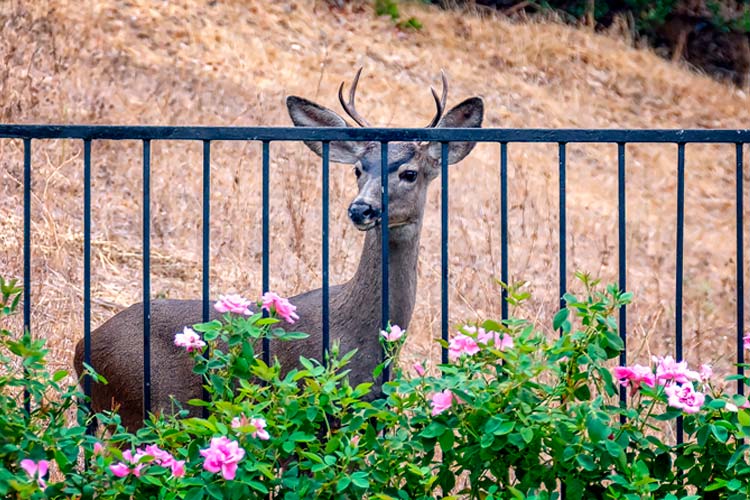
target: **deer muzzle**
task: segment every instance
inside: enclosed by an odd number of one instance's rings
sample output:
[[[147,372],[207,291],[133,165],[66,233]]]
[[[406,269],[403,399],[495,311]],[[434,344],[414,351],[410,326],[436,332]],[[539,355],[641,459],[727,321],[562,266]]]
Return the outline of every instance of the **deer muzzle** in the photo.
[[[370,229],[376,225],[380,221],[381,215],[381,209],[361,200],[356,200],[349,206],[348,213],[349,216],[354,225],[360,230],[365,231]]]

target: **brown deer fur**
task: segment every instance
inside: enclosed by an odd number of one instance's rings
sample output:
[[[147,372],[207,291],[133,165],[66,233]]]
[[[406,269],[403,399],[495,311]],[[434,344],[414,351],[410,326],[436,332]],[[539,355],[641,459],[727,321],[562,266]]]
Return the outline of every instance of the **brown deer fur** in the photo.
[[[356,227],[366,233],[358,270],[348,282],[330,288],[330,341],[340,343],[342,353],[358,348],[351,367],[350,380],[352,384],[374,381],[373,395],[377,397],[380,387],[372,378],[373,370],[381,360],[379,341],[381,305],[380,147],[378,143],[342,142],[330,143],[330,161],[355,165],[359,193],[350,206],[349,215]],[[391,322],[405,328],[409,325],[416,298],[418,251],[427,187],[440,171],[440,144],[390,143],[389,148],[389,306]],[[143,304],[136,304],[115,315],[94,331],[91,338],[91,358],[94,369],[108,380],[108,385],[95,384],[92,390],[92,403],[94,411],[103,411],[117,405],[124,425],[132,430],[142,426],[143,404]],[[151,307],[152,411],[170,411],[172,396],[184,404],[189,399],[201,397],[201,380],[192,371],[192,361],[183,348],[173,345],[174,335],[185,327],[202,321],[202,302],[198,300],[153,300]],[[309,338],[297,341],[271,343],[271,352],[287,371],[298,365],[299,356],[319,359],[322,351],[321,288],[290,298],[300,318],[293,328],[310,334]],[[444,92],[441,100],[433,90],[438,111],[431,127],[480,127],[483,119],[483,101],[477,97],[467,99],[443,115],[447,86],[443,77]],[[286,100],[289,113],[295,126],[349,126],[346,121],[334,112],[305,99],[292,96]],[[474,148],[474,143],[450,143],[448,163],[457,163]],[[356,78],[347,104],[339,95],[346,111],[358,124],[367,125],[354,108]],[[79,377],[83,372],[84,345],[82,339],[76,346],[74,364]],[[320,156],[321,143],[308,142],[308,146]],[[220,315],[212,310],[211,319]]]

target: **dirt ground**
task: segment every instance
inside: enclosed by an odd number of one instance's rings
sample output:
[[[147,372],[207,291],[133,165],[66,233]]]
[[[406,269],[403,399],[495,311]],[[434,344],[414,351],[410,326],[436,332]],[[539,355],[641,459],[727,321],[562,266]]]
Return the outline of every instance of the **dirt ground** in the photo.
[[[0,122],[13,123],[228,125],[290,125],[283,101],[288,94],[302,95],[338,110],[336,87],[364,65],[357,108],[379,126],[422,126],[434,112],[429,86],[439,86],[439,70],[444,67],[450,80],[449,106],[475,94],[486,99],[485,127],[680,128],[748,128],[749,95],[666,61],[616,35],[606,36],[552,23],[515,24],[486,14],[462,17],[414,2],[400,7],[425,25],[421,31],[399,31],[388,18],[376,18],[369,3],[351,3],[339,11],[320,1],[224,1],[70,0],[25,2],[11,0],[0,5]],[[712,362],[725,374],[735,358],[735,146],[687,145],[684,307],[685,357],[692,363]],[[32,246],[32,331],[49,339],[54,365],[69,368],[75,342],[82,336],[82,143],[78,141],[35,141],[33,147]],[[631,145],[627,146],[628,286],[637,299],[628,314],[629,358],[646,362],[650,355],[674,353],[674,291],[677,146]],[[141,145],[136,142],[96,141],[93,146],[92,231],[93,327],[141,297]],[[500,316],[499,289],[494,280],[500,274],[499,146],[482,145],[450,171],[450,324]],[[557,304],[558,228],[557,144],[509,145],[510,280],[526,280],[534,298],[517,313],[548,327]],[[201,227],[201,144],[197,142],[155,142],[152,149],[152,288],[154,297],[200,297]],[[255,298],[261,290],[260,144],[227,142],[213,144],[211,294],[238,292]],[[271,144],[271,289],[291,296],[320,282],[320,161],[302,144]],[[568,269],[587,271],[610,283],[617,279],[617,162],[615,145],[568,145]],[[419,290],[405,359],[437,358],[440,317],[440,185],[436,182],[429,194],[419,262]],[[0,275],[22,277],[22,142],[0,139]],[[348,280],[356,266],[363,237],[348,221],[345,210],[356,189],[350,166],[331,170],[331,282]]]

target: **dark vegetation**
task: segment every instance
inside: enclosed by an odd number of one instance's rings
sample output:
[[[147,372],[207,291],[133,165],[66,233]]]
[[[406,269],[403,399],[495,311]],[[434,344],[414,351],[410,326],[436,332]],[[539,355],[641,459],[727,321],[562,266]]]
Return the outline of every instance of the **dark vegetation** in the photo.
[[[566,22],[586,25],[598,30],[606,30],[616,27],[628,32],[635,40],[644,41],[655,48],[660,54],[675,61],[683,60],[694,67],[722,80],[729,80],[742,87],[750,84],[750,2],[741,0],[565,0],[421,0],[430,3],[435,3],[444,8],[462,8],[469,7],[500,12],[512,18],[525,19],[531,16],[554,15]],[[415,18],[402,19],[398,8],[399,0],[375,0],[375,7],[378,15],[390,15],[401,28],[421,28],[421,22]]]

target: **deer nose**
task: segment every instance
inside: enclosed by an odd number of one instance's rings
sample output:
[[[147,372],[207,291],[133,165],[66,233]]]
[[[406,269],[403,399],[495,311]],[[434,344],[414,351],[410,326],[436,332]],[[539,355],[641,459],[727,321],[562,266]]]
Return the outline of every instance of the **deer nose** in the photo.
[[[361,225],[373,220],[376,220],[380,217],[381,213],[380,209],[362,201],[355,201],[349,206],[348,213],[350,218],[354,224]]]

